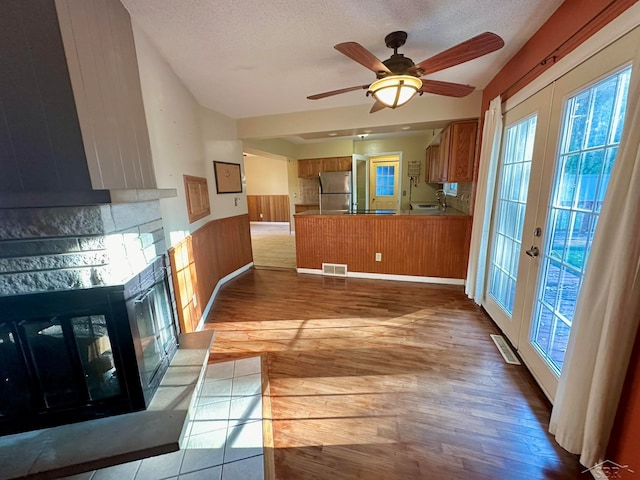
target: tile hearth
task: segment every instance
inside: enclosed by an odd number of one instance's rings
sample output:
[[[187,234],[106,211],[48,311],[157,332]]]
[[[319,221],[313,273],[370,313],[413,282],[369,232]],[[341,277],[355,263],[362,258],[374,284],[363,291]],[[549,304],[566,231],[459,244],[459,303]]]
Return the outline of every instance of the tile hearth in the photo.
[[[264,480],[264,464],[262,422],[262,381],[260,356],[227,362],[208,364],[203,383],[193,407],[185,431],[185,436],[179,451],[135,461],[99,470],[66,477],[66,480],[220,480]]]

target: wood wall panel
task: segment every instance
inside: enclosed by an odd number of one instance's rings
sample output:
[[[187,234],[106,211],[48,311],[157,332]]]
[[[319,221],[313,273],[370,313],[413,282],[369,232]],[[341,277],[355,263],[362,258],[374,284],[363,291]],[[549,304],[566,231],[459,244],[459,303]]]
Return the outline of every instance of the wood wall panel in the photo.
[[[471,227],[471,216],[388,216],[346,215],[342,216],[296,215],[296,251],[298,268],[321,269],[323,263],[347,264],[349,271],[388,274],[423,276],[460,279],[466,276]],[[382,262],[376,262],[374,255],[378,252],[382,254]]]
[[[93,187],[111,189],[156,188],[149,137],[144,108],[132,27],[129,14],[120,1],[88,0],[55,0],[65,52],[86,154],[86,159]]]
[[[289,222],[289,199],[288,195],[247,195],[249,217],[250,221],[279,222]]]
[[[195,331],[204,309],[220,279],[253,261],[252,256],[248,214],[210,221],[179,243],[169,249],[168,253],[170,264],[177,311],[180,328],[183,333]]]
[[[607,449],[606,458],[619,464],[626,465],[637,470],[640,457],[640,442],[638,442],[638,432],[640,432],[640,330],[638,330],[630,360],[613,428],[610,437],[610,442]]]

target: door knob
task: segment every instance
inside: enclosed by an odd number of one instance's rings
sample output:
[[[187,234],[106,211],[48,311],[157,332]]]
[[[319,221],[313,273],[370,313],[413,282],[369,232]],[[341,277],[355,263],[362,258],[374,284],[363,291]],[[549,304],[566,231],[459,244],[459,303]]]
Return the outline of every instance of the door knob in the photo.
[[[530,249],[526,250],[526,254],[533,258],[538,257],[540,252],[538,247],[534,246],[533,245]]]

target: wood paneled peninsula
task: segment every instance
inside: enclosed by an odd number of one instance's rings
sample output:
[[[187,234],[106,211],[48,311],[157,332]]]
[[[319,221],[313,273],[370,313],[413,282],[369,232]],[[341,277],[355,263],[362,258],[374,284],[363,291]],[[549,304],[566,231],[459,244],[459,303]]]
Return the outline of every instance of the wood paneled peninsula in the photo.
[[[417,277],[411,280],[436,282],[440,279],[461,284],[466,275],[472,221],[472,217],[450,208],[445,210],[424,210],[390,211],[381,214],[307,211],[295,215],[296,247],[297,268],[301,271],[310,270],[321,271],[323,263],[347,265],[348,271],[368,274]],[[380,259],[376,260],[377,253]]]

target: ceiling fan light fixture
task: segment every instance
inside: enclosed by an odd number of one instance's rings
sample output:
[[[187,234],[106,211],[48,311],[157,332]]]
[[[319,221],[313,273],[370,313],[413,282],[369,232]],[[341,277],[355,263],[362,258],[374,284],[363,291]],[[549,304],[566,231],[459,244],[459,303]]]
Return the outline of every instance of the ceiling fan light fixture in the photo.
[[[422,82],[419,78],[409,75],[391,75],[377,80],[369,86],[369,91],[377,101],[389,108],[396,108],[408,102],[422,87]]]

